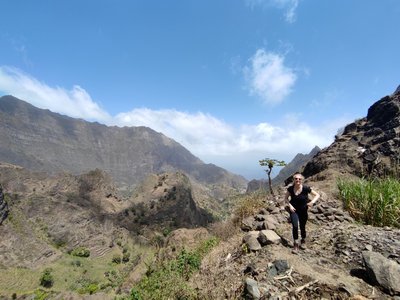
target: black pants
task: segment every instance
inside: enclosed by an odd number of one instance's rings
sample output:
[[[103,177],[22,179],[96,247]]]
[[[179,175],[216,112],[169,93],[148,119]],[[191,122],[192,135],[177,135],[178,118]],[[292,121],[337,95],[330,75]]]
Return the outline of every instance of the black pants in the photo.
[[[294,212],[292,212],[290,216],[292,225],[292,231],[293,239],[296,240],[298,239],[298,234],[299,224],[300,226],[301,236],[302,240],[306,238],[306,225],[308,218],[308,213],[307,209],[303,209],[301,210],[297,210]]]

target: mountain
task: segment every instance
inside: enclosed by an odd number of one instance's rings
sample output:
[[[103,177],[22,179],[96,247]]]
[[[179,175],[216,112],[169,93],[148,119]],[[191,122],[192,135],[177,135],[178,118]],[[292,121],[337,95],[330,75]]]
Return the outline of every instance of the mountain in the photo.
[[[112,287],[125,287],[129,290],[132,285],[130,274],[134,277],[142,276],[147,264],[154,254],[155,246],[161,246],[170,232],[180,227],[191,228],[206,226],[213,219],[210,214],[198,206],[194,200],[192,187],[189,179],[185,174],[178,172],[149,175],[136,189],[131,197],[122,197],[110,176],[105,172],[98,169],[79,175],[73,175],[64,173],[51,176],[42,172],[33,172],[19,166],[0,162],[0,181],[4,188],[4,197],[9,207],[9,215],[0,226],[0,267],[2,274],[0,281],[0,299],[12,299],[12,294],[17,293],[19,297],[14,299],[25,299],[24,294],[31,294],[34,289],[39,286],[39,278],[44,268],[51,268],[54,275],[55,289],[63,293],[68,289],[74,296],[66,294],[48,299],[86,299],[76,295],[90,292],[84,290],[92,281],[102,287],[97,299],[114,299]],[[104,289],[108,294],[101,295]],[[123,259],[119,264],[114,262]],[[17,275],[18,270],[24,270]]]
[[[351,174],[359,177],[368,176],[376,176],[380,177],[390,175],[399,175],[400,167],[400,91],[398,88],[395,93],[389,96],[384,97],[372,105],[368,110],[367,116],[352,123],[347,125],[342,134],[337,136],[334,142],[328,147],[322,150],[309,162],[305,166],[303,172],[304,176],[317,180],[322,180],[329,177],[333,174]]]
[[[277,176],[272,179],[272,184],[274,185],[278,185],[283,183],[296,172],[300,171],[321,149],[317,146],[316,146],[307,154],[302,154],[300,153],[295,156],[292,161],[287,164],[286,166],[281,169]]]
[[[272,179],[272,185],[274,186],[279,185],[285,182],[290,176],[296,172],[300,171],[305,165],[307,163],[321,150],[318,146],[315,146],[309,154],[302,154],[300,153],[295,156],[291,162],[281,169],[277,176]],[[267,179],[262,179],[258,180],[254,179],[247,183],[247,188],[246,193],[250,193],[260,189],[267,190],[269,189]]]
[[[0,162],[0,178],[9,207],[9,216],[0,227],[1,242],[0,247],[0,299],[46,298],[51,299],[113,299],[130,296],[139,299],[183,298],[194,299],[295,299],[392,299],[400,297],[400,229],[386,226],[382,228],[356,222],[338,197],[335,182],[339,175],[382,176],[392,173],[399,175],[400,92],[380,100],[371,106],[366,117],[348,125],[330,146],[320,151],[304,166],[305,182],[321,194],[321,198],[309,211],[309,221],[307,225],[307,249],[292,254],[292,227],[287,221],[284,198],[285,188],[278,188],[276,198],[266,194],[238,195],[231,218],[204,228],[212,219],[208,211],[198,206],[195,200],[197,194],[206,194],[207,186],[192,182],[189,176],[177,171],[147,176],[124,198],[107,172],[97,169],[78,175],[63,173],[50,176],[44,172],[34,172],[19,166]],[[54,287],[44,289],[39,282],[44,270],[49,270],[54,279]],[[150,293],[153,297],[142,297],[144,292]],[[219,243],[209,236],[218,236]]]
[[[0,161],[22,166],[35,171],[44,171],[52,174],[65,171],[78,174],[98,168],[107,172],[117,183],[119,187],[131,188],[136,186],[150,174],[157,173],[180,171],[188,175],[191,179],[206,185],[212,185],[217,186],[215,193],[220,194],[219,186],[230,189],[242,189],[246,184],[246,180],[242,177],[231,173],[213,164],[205,164],[177,142],[147,127],[125,127],[107,126],[100,124],[72,118],[35,107],[23,101],[11,96],[2,96],[0,100]]]

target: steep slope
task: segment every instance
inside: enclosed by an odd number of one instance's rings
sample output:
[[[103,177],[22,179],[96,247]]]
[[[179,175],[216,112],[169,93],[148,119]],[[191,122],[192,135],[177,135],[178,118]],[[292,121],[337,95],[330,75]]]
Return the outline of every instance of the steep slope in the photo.
[[[328,147],[320,151],[305,167],[303,173],[307,177],[313,176],[314,180],[322,180],[328,177],[332,173],[346,173],[355,175],[360,177],[369,175],[378,176],[383,176],[395,173],[399,176],[400,164],[400,90],[391,95],[384,97],[375,103],[368,109],[368,113],[366,117],[358,120],[346,126],[342,135],[336,137],[336,140]]]
[[[246,181],[243,177],[232,174],[221,168],[211,164],[205,164],[186,149],[173,140],[149,128],[143,127],[108,127],[104,125],[71,118],[45,110],[37,108],[23,101],[11,96],[2,96],[0,100],[0,160],[19,165],[33,170],[54,173],[66,171],[78,174],[98,168],[108,172],[120,186],[135,186],[147,176],[152,173],[181,171],[200,183],[227,186],[236,189],[245,188]]]
[[[132,272],[141,273],[154,250],[153,239],[162,237],[165,230],[171,231],[181,227],[191,228],[204,226],[213,219],[211,215],[198,207],[194,200],[190,181],[187,176],[179,172],[150,175],[137,189],[132,197],[122,197],[112,180],[105,172],[97,169],[81,175],[72,175],[65,173],[49,176],[44,173],[32,172],[22,167],[0,162],[0,181],[4,188],[5,198],[9,206],[9,216],[0,227],[0,267],[2,274],[0,281],[0,299],[10,299],[13,293],[29,293],[40,286],[38,279],[42,270],[48,266],[54,271],[55,283],[53,290],[62,293],[68,290],[79,291],[83,278],[88,282],[95,282],[115,289],[107,289],[107,295],[103,295],[101,299],[114,299],[113,294],[117,288],[122,286]],[[84,259],[71,255],[71,251],[80,247],[90,251],[90,256]],[[116,257],[121,257],[127,252],[131,258],[120,265],[111,262]],[[112,271],[118,282],[104,275]],[[24,270],[20,275],[18,270]]]
[[[272,182],[275,186],[276,185],[284,183],[286,179],[290,177],[293,173],[300,171],[321,149],[317,146],[316,146],[307,154],[302,154],[300,153],[295,156],[292,161],[288,163],[285,167],[282,168],[277,176],[273,178]]]

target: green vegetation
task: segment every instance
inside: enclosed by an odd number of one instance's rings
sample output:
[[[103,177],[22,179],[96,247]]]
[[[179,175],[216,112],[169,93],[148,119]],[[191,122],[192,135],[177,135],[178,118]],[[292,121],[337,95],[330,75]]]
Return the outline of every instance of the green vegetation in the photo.
[[[49,293],[40,289],[36,289],[38,290],[35,290],[34,295],[34,299],[37,300],[44,300],[48,299],[49,295]]]
[[[78,247],[72,250],[70,254],[74,256],[81,257],[89,257],[90,255],[90,250],[87,249],[87,248],[80,246],[82,247]]]
[[[51,271],[47,272],[33,268],[10,268],[2,270],[0,281],[0,288],[1,294],[11,299],[13,293],[18,293],[18,295],[31,295],[35,297],[34,299],[50,299],[49,296],[52,292],[56,294],[62,291],[69,291],[84,294],[89,294],[96,293],[101,291],[108,294],[112,297],[120,286],[126,279],[132,269],[138,264],[144,264],[139,258],[143,256],[153,256],[152,250],[147,247],[129,245],[127,247],[126,253],[130,253],[130,258],[128,262],[121,264],[111,264],[112,258],[117,252],[122,257],[120,249],[114,249],[106,253],[100,257],[78,257],[66,254],[62,255],[59,259],[46,266]],[[53,283],[50,289],[44,287],[41,283],[42,278],[44,283],[53,280]]]
[[[120,264],[122,260],[120,255],[119,254],[115,254],[112,258],[112,262],[116,264]]]
[[[46,268],[43,272],[40,278],[40,285],[44,287],[48,288],[52,287],[54,283],[54,279],[51,273],[52,270],[50,268]]]
[[[368,179],[350,180],[342,179],[338,180],[337,184],[339,191],[339,196],[343,201],[346,208],[355,219],[369,225],[380,226],[387,226],[400,227],[400,181],[392,178],[386,178],[382,179],[376,178],[374,179]]]
[[[132,288],[129,300],[156,299],[196,299],[196,291],[189,287],[187,282],[192,274],[200,268],[202,258],[215,246],[218,244],[218,239],[213,238],[203,241],[194,251],[181,250],[175,259],[159,262],[154,266],[149,266],[146,276],[135,286]]]

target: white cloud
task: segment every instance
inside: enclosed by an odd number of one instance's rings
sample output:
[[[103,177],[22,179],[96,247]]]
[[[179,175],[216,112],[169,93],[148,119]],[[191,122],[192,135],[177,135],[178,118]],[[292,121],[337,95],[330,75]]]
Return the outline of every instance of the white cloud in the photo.
[[[244,73],[249,86],[250,93],[258,96],[262,98],[264,102],[271,104],[277,104],[281,102],[290,94],[297,79],[297,77],[293,70],[284,65],[284,56],[271,52],[267,52],[263,49],[258,49],[255,54],[250,60],[250,65],[244,68]]]
[[[108,113],[101,109],[97,103],[93,101],[88,93],[84,89],[77,85],[73,86],[72,90],[68,90],[58,87],[50,87],[27,74],[15,68],[2,66],[0,69],[0,91],[6,94],[11,94],[16,97],[26,101],[40,108],[46,108],[54,112],[62,113],[75,118],[82,118],[88,120],[97,120],[101,122],[107,122],[110,117]]]
[[[208,163],[213,163],[232,171],[246,175],[249,179],[253,178],[258,171],[262,177],[262,170],[258,165],[258,160],[267,157],[290,160],[298,153],[307,153],[316,145],[323,147],[332,142],[338,128],[346,124],[343,120],[333,121],[318,127],[313,127],[301,121],[301,116],[293,115],[287,115],[279,126],[265,122],[257,124],[245,124],[237,126],[233,126],[208,114],[200,112],[190,113],[173,110],[153,110],[145,108],[135,109],[129,112],[123,112],[113,116],[102,110],[84,89],[78,86],[69,91],[59,87],[51,87],[15,69],[0,67],[0,92],[11,94],[41,108],[46,108],[73,117],[77,117],[89,120],[95,120],[108,125],[127,126],[146,126],[162,133],[180,143],[195,155]]]
[[[280,2],[284,2],[287,9],[285,15],[285,20],[289,23],[294,23],[296,20],[296,10],[298,6],[299,1],[297,0],[280,0]]]
[[[245,3],[253,9],[258,6],[267,7],[274,7],[280,9],[284,9],[285,11],[285,20],[289,23],[294,23],[296,20],[296,10],[298,6],[299,2],[299,0],[245,0]]]
[[[167,136],[172,138],[186,147],[191,151],[197,155],[208,154],[224,153],[228,153],[231,145],[235,137],[234,129],[222,121],[210,115],[199,112],[195,114],[186,113],[174,110],[152,110],[145,108],[135,109],[129,112],[119,114],[115,116],[114,121],[117,126],[146,126],[163,133]]]

